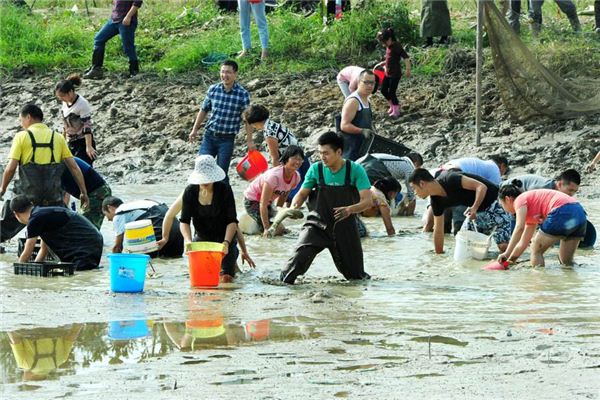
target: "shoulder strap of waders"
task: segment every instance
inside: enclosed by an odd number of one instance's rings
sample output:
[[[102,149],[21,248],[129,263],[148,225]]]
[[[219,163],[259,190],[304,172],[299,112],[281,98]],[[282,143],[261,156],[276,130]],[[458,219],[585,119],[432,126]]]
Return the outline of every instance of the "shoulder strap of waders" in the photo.
[[[38,144],[35,140],[33,133],[29,130],[26,131],[29,135],[32,145],[33,152],[32,154],[32,158],[31,162],[35,164],[35,158],[36,150],[39,148],[49,148],[51,152],[51,163],[55,163],[54,151],[53,147],[54,143],[54,137],[55,133],[53,132],[52,131],[50,142],[48,143],[42,143]]]
[[[325,184],[323,168],[323,164],[322,162],[318,162],[318,171],[319,181],[318,183],[323,185]]]
[[[345,186],[350,186],[351,184],[351,169],[352,165],[350,160],[348,158],[346,161]]]

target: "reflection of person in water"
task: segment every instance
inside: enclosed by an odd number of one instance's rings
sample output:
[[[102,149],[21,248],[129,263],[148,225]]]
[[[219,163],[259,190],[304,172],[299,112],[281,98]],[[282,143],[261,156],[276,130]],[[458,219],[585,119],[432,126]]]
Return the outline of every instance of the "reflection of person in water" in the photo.
[[[8,332],[11,348],[17,364],[24,371],[23,378],[26,380],[42,380],[46,378],[48,374],[62,366],[68,359],[75,341],[83,328],[83,324],[74,324],[56,328],[41,328],[29,330],[19,330]]]

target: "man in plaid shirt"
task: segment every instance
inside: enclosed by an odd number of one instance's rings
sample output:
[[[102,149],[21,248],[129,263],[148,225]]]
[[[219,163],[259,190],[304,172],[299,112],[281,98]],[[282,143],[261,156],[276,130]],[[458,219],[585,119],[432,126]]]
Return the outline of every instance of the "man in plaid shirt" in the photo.
[[[234,146],[234,139],[240,128],[242,111],[251,103],[249,93],[236,81],[237,77],[238,66],[235,61],[227,60],[222,63],[220,71],[221,83],[210,85],[189,137],[191,144],[195,141],[199,127],[210,111],[210,117],[206,125],[201,145],[199,151],[200,155],[208,154],[217,158],[217,163],[227,175]],[[251,127],[246,126],[246,138],[249,151],[256,148],[253,142]]]

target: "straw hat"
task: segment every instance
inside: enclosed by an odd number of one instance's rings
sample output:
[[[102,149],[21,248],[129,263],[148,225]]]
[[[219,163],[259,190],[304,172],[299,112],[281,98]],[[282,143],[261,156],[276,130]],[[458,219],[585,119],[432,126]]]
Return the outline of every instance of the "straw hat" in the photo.
[[[196,158],[195,162],[194,171],[190,175],[188,179],[188,184],[207,184],[217,182],[223,180],[226,176],[225,172],[217,164],[215,158],[209,155],[201,155]]]

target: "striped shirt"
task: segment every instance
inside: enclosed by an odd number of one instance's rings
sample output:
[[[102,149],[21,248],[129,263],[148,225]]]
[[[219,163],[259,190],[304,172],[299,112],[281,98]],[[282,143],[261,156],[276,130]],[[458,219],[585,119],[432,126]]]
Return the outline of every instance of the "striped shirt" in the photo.
[[[392,177],[399,181],[403,182],[404,186],[406,187],[408,200],[412,201],[416,198],[408,180],[411,174],[415,169],[415,167],[411,159],[407,157],[398,157],[398,156],[380,153],[374,153],[370,155],[381,161],[389,171]]]
[[[286,127],[281,124],[271,120],[267,119],[265,123],[264,132],[264,138],[271,137],[276,139],[278,143],[280,154],[290,145],[298,145],[298,142],[294,134]]]
[[[201,107],[201,111],[211,112],[210,118],[206,124],[205,129],[207,133],[216,134],[225,134],[236,135],[240,129],[242,111],[250,104],[250,98],[249,94],[241,85],[236,82],[229,92],[225,91],[223,83],[214,84],[210,86]]]

